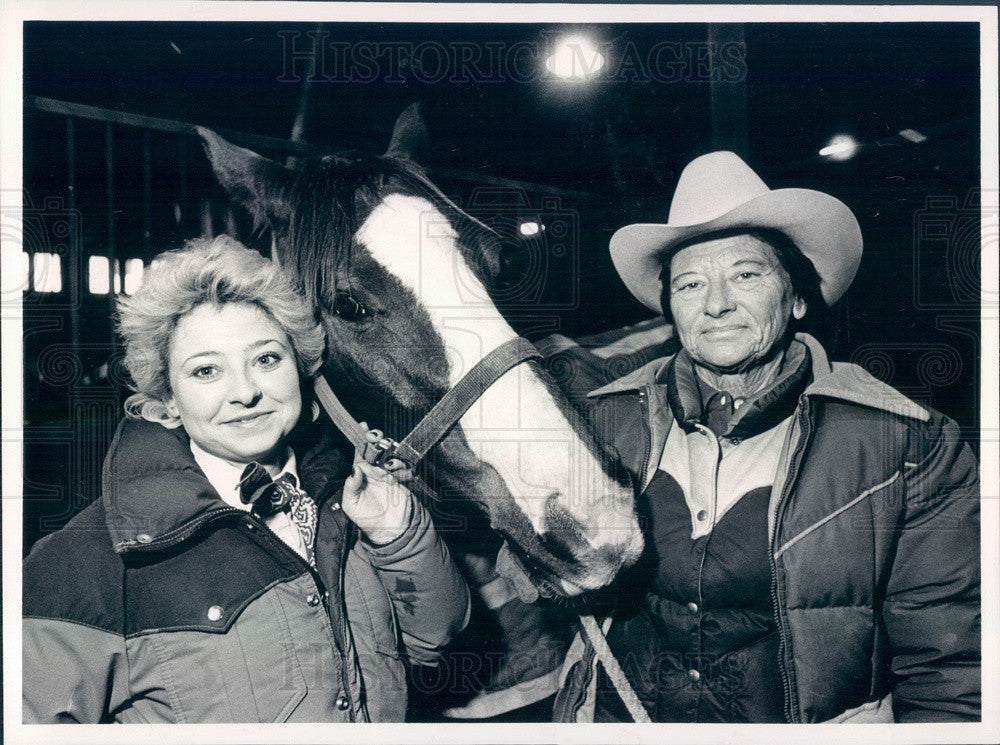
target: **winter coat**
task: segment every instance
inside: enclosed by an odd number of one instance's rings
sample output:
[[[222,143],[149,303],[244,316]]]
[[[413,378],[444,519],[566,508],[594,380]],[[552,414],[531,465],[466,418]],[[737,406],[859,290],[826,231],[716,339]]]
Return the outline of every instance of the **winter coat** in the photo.
[[[773,610],[780,637],[778,666],[784,690],[785,715],[788,722],[978,720],[980,716],[980,645],[979,496],[977,463],[953,420],[913,402],[853,364],[829,363],[822,347],[808,335],[796,335],[811,351],[813,379],[800,397],[780,453],[768,511]],[[673,418],[663,385],[655,384],[671,358],[660,358],[589,394],[590,419],[611,452],[631,471],[641,491],[655,475]],[[596,661],[592,649],[578,637],[568,653],[555,715],[559,721],[587,721],[593,714]]]
[[[435,664],[439,649],[467,623],[469,593],[423,507],[417,506],[403,535],[383,547],[366,543],[338,506],[345,460],[322,446],[298,459],[301,484],[319,505],[314,570],[257,517],[224,504],[196,465],[183,430],[168,430],[154,423],[126,420],[119,426],[103,467],[103,495],[57,532],[39,541],[25,561],[23,591],[23,697],[25,722],[272,722],[403,721],[408,701],[404,663]]]

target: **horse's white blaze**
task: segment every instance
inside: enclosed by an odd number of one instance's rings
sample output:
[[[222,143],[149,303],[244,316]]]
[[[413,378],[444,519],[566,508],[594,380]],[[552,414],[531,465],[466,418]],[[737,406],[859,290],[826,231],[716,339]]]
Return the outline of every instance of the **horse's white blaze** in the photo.
[[[502,376],[459,421],[476,455],[496,469],[537,532],[546,532],[544,508],[551,494],[580,522],[592,547],[634,545],[640,540],[631,505],[631,495],[607,476],[533,370],[521,364]],[[357,233],[357,239],[383,267],[417,296],[448,349],[450,385],[454,384],[485,355],[516,334],[492,304],[485,289],[465,263],[457,246],[457,235],[444,216],[428,200],[397,194],[388,196],[369,216]]]
[[[357,233],[357,239],[385,269],[415,294],[437,330],[446,343],[449,359],[450,384],[454,385],[470,367],[490,351],[516,334],[497,311],[482,285],[467,266],[456,245],[458,237],[448,220],[426,199],[393,193],[374,209]]]

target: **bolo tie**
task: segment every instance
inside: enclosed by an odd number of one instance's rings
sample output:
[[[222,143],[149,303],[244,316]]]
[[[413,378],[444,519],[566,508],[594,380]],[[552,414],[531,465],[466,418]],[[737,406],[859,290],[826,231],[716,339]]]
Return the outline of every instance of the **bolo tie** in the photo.
[[[253,462],[248,464],[242,473],[239,484],[240,498],[242,503],[251,505],[251,512],[264,519],[275,515],[280,512],[286,512],[298,530],[305,548],[307,561],[315,567],[314,546],[318,516],[315,502],[309,495],[298,487],[296,477],[290,473],[283,473],[276,479],[272,479],[265,468],[259,463]]]

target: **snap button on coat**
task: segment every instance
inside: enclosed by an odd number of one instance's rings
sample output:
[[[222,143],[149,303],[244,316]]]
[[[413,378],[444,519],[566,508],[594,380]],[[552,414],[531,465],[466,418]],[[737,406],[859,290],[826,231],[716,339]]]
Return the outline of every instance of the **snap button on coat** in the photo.
[[[469,602],[468,589],[437,534],[427,509],[414,508],[403,539],[376,553],[362,544],[341,511],[327,512],[323,499],[335,498],[343,455],[320,444],[297,461],[304,488],[324,504],[316,531],[316,555],[323,557],[314,573],[290,547],[251,516],[205,498],[213,488],[196,463],[185,433],[143,420],[124,420],[119,426],[104,469],[104,493],[60,531],[38,542],[24,565],[24,721],[34,723],[121,721],[126,722],[337,722],[350,720],[404,721],[407,705],[404,658],[427,665],[440,661],[440,649],[464,626]],[[419,589],[401,594],[395,589],[418,581]],[[134,515],[142,515],[149,523],[137,528]],[[305,603],[309,594],[317,595],[316,608]],[[150,536],[149,546],[136,539],[141,532]],[[164,552],[150,553],[162,541]]]

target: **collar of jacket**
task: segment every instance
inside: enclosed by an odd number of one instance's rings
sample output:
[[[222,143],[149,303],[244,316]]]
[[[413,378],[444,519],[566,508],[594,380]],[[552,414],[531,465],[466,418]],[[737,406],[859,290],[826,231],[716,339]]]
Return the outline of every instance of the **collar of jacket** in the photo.
[[[125,419],[120,422],[104,462],[102,474],[104,503],[107,525],[115,550],[122,554],[168,546],[185,539],[204,520],[215,514],[240,511],[227,505],[218,495],[198,466],[190,449],[188,436],[182,428],[168,429],[149,421]],[[303,487],[320,502],[336,487],[342,483],[342,461],[350,462],[339,449],[324,440],[317,443],[300,461],[299,474]]]
[[[799,397],[807,386],[811,363],[808,347],[804,344],[794,343],[789,346],[776,379],[763,390],[750,396],[738,410],[730,413],[725,431],[716,432],[716,436],[747,438],[768,430],[793,413]],[[664,378],[669,405],[679,425],[688,433],[693,432],[700,423],[714,429],[706,418],[706,406],[716,390],[699,379],[690,356],[683,348],[666,366]]]
[[[850,363],[830,362],[821,344],[809,334],[797,333],[794,339],[806,345],[810,353],[812,361],[812,381],[803,392],[804,396],[824,396],[865,406],[928,422],[930,416],[927,411],[888,385],[877,379],[861,367]],[[663,382],[666,369],[674,356],[654,360],[624,376],[586,394],[591,398],[612,394],[638,391]]]

